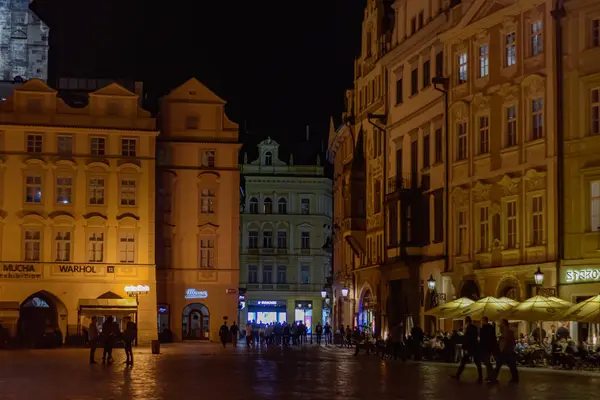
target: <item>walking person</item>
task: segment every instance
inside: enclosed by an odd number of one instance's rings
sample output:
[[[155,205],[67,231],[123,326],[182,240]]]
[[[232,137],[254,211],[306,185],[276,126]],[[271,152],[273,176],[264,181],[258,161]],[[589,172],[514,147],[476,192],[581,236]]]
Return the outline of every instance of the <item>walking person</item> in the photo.
[[[224,349],[226,346],[227,338],[228,332],[229,334],[229,329],[227,325],[227,321],[225,320],[219,331],[219,336]]]
[[[237,346],[238,336],[239,332],[239,328],[235,321],[233,321],[231,328],[230,326],[230,330],[232,341],[232,345],[235,349]]]
[[[395,361],[400,355],[402,361],[406,361],[405,353],[403,347],[403,327],[400,322],[393,327],[391,332],[391,336],[393,351],[393,357]]]
[[[484,316],[482,319],[482,325],[480,329],[480,350],[481,360],[486,368],[486,382],[490,383],[495,379],[494,370],[491,361],[492,356],[496,354],[497,345],[497,341],[495,327],[489,323],[488,317]]]
[[[246,347],[249,348],[250,348],[253,343],[253,328],[251,323],[249,321],[246,325]]]
[[[323,329],[325,336],[325,345],[327,346],[331,344],[331,332],[332,328],[327,321],[325,325],[323,328]]]
[[[351,348],[352,346],[352,331],[349,326],[350,325],[347,325],[345,330],[346,342],[347,347]]]
[[[460,377],[471,357],[477,368],[478,374],[477,383],[482,383],[482,370],[480,358],[479,344],[478,340],[479,336],[479,330],[472,322],[472,318],[467,316],[465,319],[467,326],[465,331],[463,349],[463,355],[457,372],[454,378],[460,381]]]
[[[99,339],[99,335],[97,323],[97,317],[93,316],[87,332],[88,332],[88,339],[90,348],[90,352],[89,357],[90,364],[96,364],[95,358],[95,354]]]
[[[137,334],[137,328],[136,323],[132,322],[131,317],[127,317],[124,322],[126,322],[126,327],[123,333],[124,346],[126,357],[125,365],[133,365],[133,350],[132,352],[133,341],[136,340]]]
[[[510,383],[519,383],[519,378],[516,364],[515,345],[515,333],[510,327],[507,319],[503,319],[500,326],[501,334],[499,342],[499,350],[494,379],[492,383],[498,383],[497,377],[502,366],[506,364],[509,368],[511,375]]]
[[[345,332],[344,327],[342,324],[339,328],[340,338],[340,348],[343,347],[344,347],[345,336]]]
[[[323,328],[320,322],[319,322],[316,327],[317,343],[320,347],[322,334],[323,332]]]

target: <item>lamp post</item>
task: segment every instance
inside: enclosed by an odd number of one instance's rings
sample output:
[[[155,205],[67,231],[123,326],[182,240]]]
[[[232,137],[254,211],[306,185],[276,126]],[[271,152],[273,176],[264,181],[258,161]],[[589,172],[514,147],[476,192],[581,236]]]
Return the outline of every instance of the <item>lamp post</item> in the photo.
[[[534,274],[534,281],[537,287],[537,291],[538,295],[546,297],[555,296],[556,296],[556,288],[552,287],[551,288],[547,288],[541,287],[543,285],[544,281],[544,274],[541,270],[539,266],[537,270]]]
[[[135,286],[127,286],[125,287],[125,291],[129,296],[130,297],[135,297],[136,301],[136,305],[140,306],[139,305],[139,296],[142,295],[146,295],[148,294],[150,290],[149,286],[145,285],[139,285]]]

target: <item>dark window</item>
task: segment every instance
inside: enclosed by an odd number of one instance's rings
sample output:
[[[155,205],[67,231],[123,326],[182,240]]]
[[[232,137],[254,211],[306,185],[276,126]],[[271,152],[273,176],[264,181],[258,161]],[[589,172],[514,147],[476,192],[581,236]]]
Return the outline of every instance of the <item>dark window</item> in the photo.
[[[436,76],[442,77],[443,75],[443,51],[440,51],[436,56]]]
[[[444,239],[443,229],[444,225],[444,210],[443,189],[439,189],[433,193],[434,197],[434,240],[433,238],[434,243],[441,243]]]
[[[438,163],[442,162],[443,152],[442,134],[442,130],[443,129],[439,128],[435,131],[435,162]]]
[[[397,211],[398,203],[396,202],[390,203],[388,216],[389,220],[389,247],[395,247],[399,244],[398,237],[398,215]]]
[[[418,68],[415,68],[411,73],[411,95],[413,96],[417,94],[418,92]]]
[[[416,31],[416,17],[413,17],[411,20],[411,34],[414,34]]]
[[[429,168],[430,166],[430,137],[429,135],[425,135],[423,139],[423,168]]]
[[[400,104],[403,103],[403,82],[402,78],[401,78],[397,80],[396,85],[396,104]]]
[[[374,213],[377,214],[381,212],[381,181],[377,180],[374,185],[374,195],[373,199],[374,205],[373,203],[374,209]]]
[[[422,197],[422,212],[423,220],[418,223],[414,225],[419,225],[421,232],[422,237],[420,239],[423,245],[429,245],[431,241],[431,237],[430,230],[431,230],[430,223],[430,217],[431,219],[430,210],[430,195],[426,195]]]
[[[418,172],[418,141],[416,140],[411,143],[411,181],[412,179],[411,185],[415,185],[417,180]]]
[[[428,60],[423,63],[423,87],[427,87],[431,83],[430,70],[430,61]]]
[[[418,16],[418,28],[421,29],[424,25],[424,13],[425,12],[421,11]]]
[[[600,20],[596,19],[592,21],[592,47],[599,47],[600,45]]]
[[[403,155],[402,148],[396,150],[396,175],[397,183],[398,183],[402,182],[403,176]]]

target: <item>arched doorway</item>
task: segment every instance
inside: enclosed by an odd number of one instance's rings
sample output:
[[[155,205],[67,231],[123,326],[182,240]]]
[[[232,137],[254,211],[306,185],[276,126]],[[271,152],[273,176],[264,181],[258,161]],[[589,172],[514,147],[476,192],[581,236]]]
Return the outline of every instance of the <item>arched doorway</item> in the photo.
[[[474,301],[476,301],[480,299],[480,294],[479,289],[475,281],[473,280],[467,280],[465,281],[464,281],[460,291],[460,297],[465,297],[470,299]]]
[[[517,301],[521,301],[521,293],[518,282],[512,279],[506,279],[502,281],[498,288],[497,295],[498,298],[506,297],[513,300]]]
[[[358,326],[360,330],[366,331],[372,334],[375,332],[375,305],[373,302],[373,298],[372,293],[370,289],[366,289],[362,294],[359,306],[358,321]]]
[[[18,334],[21,341],[27,346],[33,348],[47,348],[59,346],[61,344],[66,333],[64,327],[59,314],[66,319],[66,309],[60,300],[48,292],[44,291],[40,291],[27,298],[20,306],[20,315],[18,325]]]
[[[194,303],[184,307],[182,318],[182,336],[184,340],[209,340],[210,324],[210,314],[208,309],[205,305],[198,303]]]

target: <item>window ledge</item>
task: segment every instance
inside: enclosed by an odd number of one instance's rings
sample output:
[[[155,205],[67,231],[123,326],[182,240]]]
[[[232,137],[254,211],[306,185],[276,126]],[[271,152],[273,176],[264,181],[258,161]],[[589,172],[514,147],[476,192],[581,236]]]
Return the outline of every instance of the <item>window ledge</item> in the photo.
[[[473,157],[474,160],[477,161],[487,158],[488,158],[492,155],[488,152],[486,153],[481,153]]]
[[[518,144],[507,147],[506,147],[500,150],[500,153],[503,154],[513,152],[517,150],[518,150]]]
[[[468,157],[467,159],[459,160],[455,161],[453,164],[454,168],[455,167],[467,164],[468,162]]]
[[[545,141],[545,137],[543,136],[540,138],[531,140],[525,143],[525,146],[528,147],[533,146],[544,143]]]

